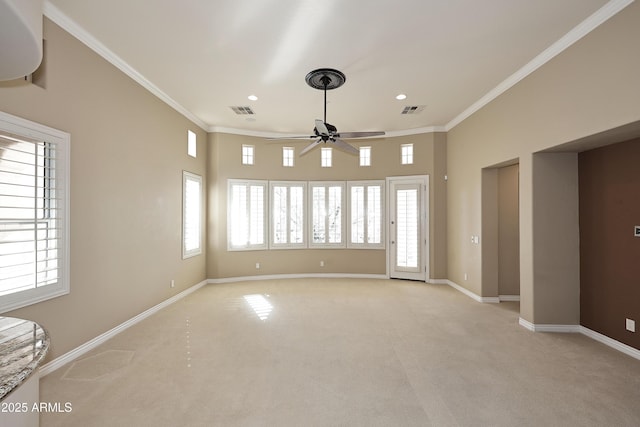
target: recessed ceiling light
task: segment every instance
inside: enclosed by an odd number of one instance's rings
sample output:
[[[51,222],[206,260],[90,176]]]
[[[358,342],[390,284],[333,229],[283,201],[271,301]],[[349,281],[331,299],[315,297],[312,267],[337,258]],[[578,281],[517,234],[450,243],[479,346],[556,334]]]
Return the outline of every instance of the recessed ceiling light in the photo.
[[[252,101],[257,101],[258,99],[259,98],[255,95],[250,95],[249,94],[248,99]]]
[[[398,94],[396,97],[397,100],[403,100],[407,98],[407,95],[403,94]]]

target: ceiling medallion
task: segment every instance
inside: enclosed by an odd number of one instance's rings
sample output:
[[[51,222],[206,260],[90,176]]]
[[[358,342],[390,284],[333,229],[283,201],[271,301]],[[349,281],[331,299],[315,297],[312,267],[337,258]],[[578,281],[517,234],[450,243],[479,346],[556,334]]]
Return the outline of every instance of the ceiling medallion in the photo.
[[[346,79],[345,75],[341,72],[337,70],[329,68],[320,68],[310,72],[306,75],[305,80],[309,86],[316,89],[323,90],[329,90],[337,88],[341,86],[345,83]]]

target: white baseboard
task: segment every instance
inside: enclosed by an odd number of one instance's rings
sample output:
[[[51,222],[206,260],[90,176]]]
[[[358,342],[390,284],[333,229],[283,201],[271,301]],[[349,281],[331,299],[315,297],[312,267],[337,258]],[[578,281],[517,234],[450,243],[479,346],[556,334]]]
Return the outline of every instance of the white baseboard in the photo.
[[[640,350],[620,342],[609,337],[592,330],[583,326],[580,326],[580,332],[585,335],[610,347],[628,355],[636,359],[640,360]]]
[[[519,302],[520,300],[520,295],[499,295],[499,297],[498,297],[501,302],[503,301],[507,302],[508,301],[512,301]]]
[[[119,325],[72,350],[40,367],[40,376],[43,377],[74,360],[123,331],[164,308],[174,303],[207,284],[206,280],[191,287],[156,305]]]
[[[535,332],[544,332],[567,333],[580,333],[581,325],[573,325],[551,324],[534,324],[520,317],[519,320],[519,324],[529,330]]]
[[[478,302],[485,303],[499,303],[500,301],[499,297],[482,297],[463,287],[450,280],[446,280],[446,284],[447,284],[462,293],[468,296]]]
[[[640,350],[620,342],[583,326],[579,325],[563,325],[541,324],[534,324],[522,318],[519,318],[519,324],[529,330],[535,332],[570,333],[580,333],[588,337],[604,344],[614,349],[630,356],[636,359],[640,360]]]
[[[284,279],[309,278],[352,278],[375,279],[388,279],[388,275],[366,274],[357,274],[335,273],[310,273],[306,274],[284,274],[268,275],[246,276],[212,279],[208,279],[208,284],[218,284],[239,282],[246,281],[273,280]]]

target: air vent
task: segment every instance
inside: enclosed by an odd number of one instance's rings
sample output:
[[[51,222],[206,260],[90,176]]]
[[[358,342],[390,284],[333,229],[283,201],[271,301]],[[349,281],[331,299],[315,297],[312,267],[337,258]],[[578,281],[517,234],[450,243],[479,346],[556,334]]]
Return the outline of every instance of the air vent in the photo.
[[[405,106],[401,114],[417,114],[423,111],[425,107],[426,106],[422,105],[420,106]]]
[[[247,106],[232,106],[230,107],[236,114],[241,115],[253,115],[255,114],[251,107]]]

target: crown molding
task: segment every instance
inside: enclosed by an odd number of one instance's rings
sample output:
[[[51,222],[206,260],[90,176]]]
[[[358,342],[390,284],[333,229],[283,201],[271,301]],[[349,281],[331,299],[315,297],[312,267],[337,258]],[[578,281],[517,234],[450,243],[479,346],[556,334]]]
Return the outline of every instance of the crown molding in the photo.
[[[456,126],[539,68],[566,49],[633,2],[635,0],[611,0],[583,21],[524,66],[517,71],[469,107],[444,126],[447,132]]]
[[[437,132],[447,132],[515,85],[603,23],[631,4],[635,0],[611,0],[520,69],[510,76],[497,86],[450,121],[444,126],[434,126],[387,132],[386,137],[393,137],[414,135]],[[265,132],[214,126],[209,125],[184,107],[148,80],[141,74],[95,38],[50,2],[46,0],[43,6],[44,15],[149,91],[178,112],[207,132],[227,133],[246,136],[264,137],[269,138],[291,136],[288,134]]]
[[[88,47],[161,100],[201,128],[206,131],[208,127],[208,125],[164,92],[112,51],[90,34],[88,32],[49,1],[47,0],[43,6],[43,14],[48,18]]]

